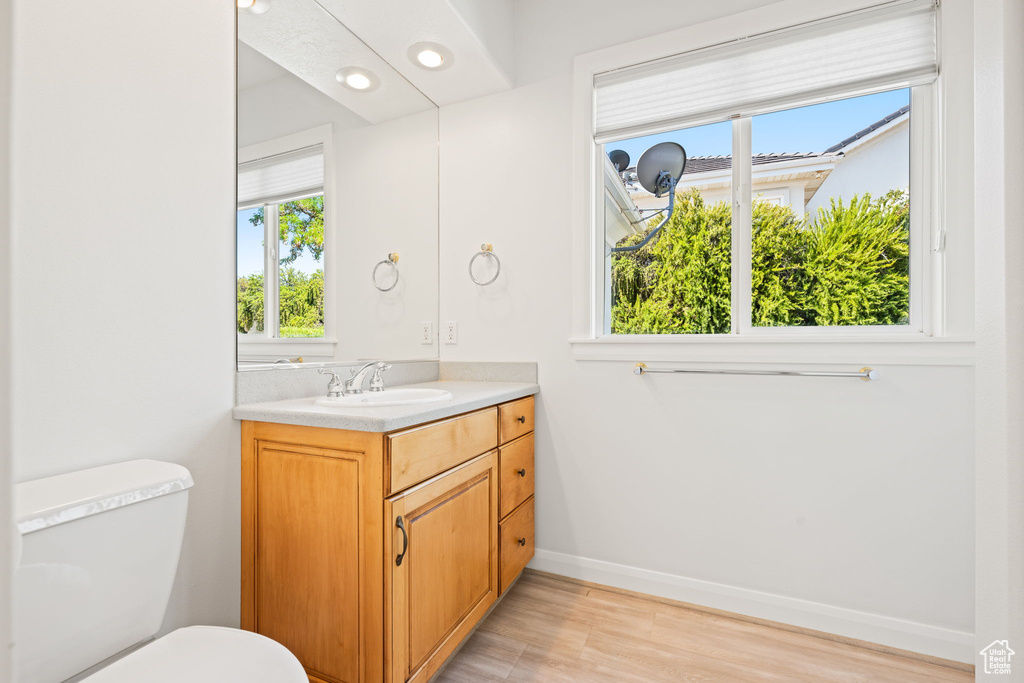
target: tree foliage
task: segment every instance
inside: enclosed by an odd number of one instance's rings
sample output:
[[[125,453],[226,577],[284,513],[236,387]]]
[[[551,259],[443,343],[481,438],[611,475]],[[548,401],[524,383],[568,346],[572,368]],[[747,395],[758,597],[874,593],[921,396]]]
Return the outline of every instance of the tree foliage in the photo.
[[[324,240],[323,205],[323,195],[279,204],[279,225],[280,241],[287,246],[289,254],[281,257],[281,265],[291,264],[299,258],[304,250],[308,251],[318,263],[322,259]],[[264,209],[260,206],[249,220],[255,226],[264,225]]]
[[[324,274],[322,268],[309,274],[287,266],[280,271],[279,307],[280,311],[280,337],[323,337],[324,315]],[[238,323],[237,330],[242,333],[264,330],[263,274],[253,274],[238,278]]]
[[[893,190],[876,201],[866,194],[845,203],[839,198],[807,219],[798,218],[790,208],[757,202],[752,210],[752,322],[758,326],[886,325],[907,323],[909,311],[909,206],[907,193]],[[728,202],[707,204],[696,189],[678,194],[675,213],[658,238],[638,251],[615,254],[612,260],[612,332],[618,334],[697,333],[721,334],[730,332],[731,288],[731,212]],[[619,245],[636,244],[659,222],[655,218],[643,234],[626,237]]]
[[[311,274],[290,267],[307,249],[316,262],[321,262],[324,247],[323,222],[323,195],[279,204],[279,239],[289,252],[280,257],[279,285],[280,337],[322,337],[324,327],[324,273],[321,267]],[[264,276],[260,273],[239,277],[237,291],[237,328],[239,332],[264,331]],[[264,210],[260,207],[249,220],[256,227],[264,224]]]

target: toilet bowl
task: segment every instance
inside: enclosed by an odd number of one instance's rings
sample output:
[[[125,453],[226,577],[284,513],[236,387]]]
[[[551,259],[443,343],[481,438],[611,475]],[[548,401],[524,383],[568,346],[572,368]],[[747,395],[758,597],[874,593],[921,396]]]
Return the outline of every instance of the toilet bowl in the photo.
[[[16,520],[22,543],[14,581],[14,608],[18,683],[56,683],[81,674],[153,637],[161,628],[178,563],[192,478],[188,470],[176,464],[149,460],[137,460],[16,484],[14,490]],[[225,627],[189,626],[160,637],[107,665],[81,680],[93,683],[309,683],[302,666],[284,646],[262,635]]]
[[[179,629],[161,638],[85,678],[82,683],[220,683],[226,681],[244,681],[248,683],[306,683],[308,679],[298,661],[286,648],[272,640],[257,634],[230,628],[207,626],[192,626]]]

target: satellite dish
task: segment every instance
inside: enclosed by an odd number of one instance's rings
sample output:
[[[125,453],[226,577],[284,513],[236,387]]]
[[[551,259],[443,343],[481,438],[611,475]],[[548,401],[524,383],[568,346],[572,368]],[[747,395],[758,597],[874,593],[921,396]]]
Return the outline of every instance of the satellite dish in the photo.
[[[662,142],[647,149],[639,158],[636,169],[638,181],[644,189],[658,197],[662,196],[681,176],[685,167],[687,159],[684,148],[676,142]]]
[[[629,167],[630,157],[628,153],[623,150],[613,150],[608,155],[611,162],[617,172],[621,174],[623,172]]]

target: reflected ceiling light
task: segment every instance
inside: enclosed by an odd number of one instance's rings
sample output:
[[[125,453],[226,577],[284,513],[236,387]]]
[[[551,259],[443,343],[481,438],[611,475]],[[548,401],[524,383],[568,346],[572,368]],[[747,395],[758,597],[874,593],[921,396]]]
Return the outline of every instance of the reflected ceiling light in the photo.
[[[433,71],[445,69],[452,65],[454,58],[450,50],[439,44],[430,42],[421,42],[413,45],[409,48],[407,53],[409,58],[412,63],[422,68]]]
[[[236,0],[236,5],[238,9],[243,10],[251,14],[261,14],[267,11],[270,6],[270,0]]]
[[[336,78],[342,85],[356,91],[365,92],[376,89],[379,85],[379,80],[374,73],[366,69],[357,67],[346,67],[339,70],[336,74]]]

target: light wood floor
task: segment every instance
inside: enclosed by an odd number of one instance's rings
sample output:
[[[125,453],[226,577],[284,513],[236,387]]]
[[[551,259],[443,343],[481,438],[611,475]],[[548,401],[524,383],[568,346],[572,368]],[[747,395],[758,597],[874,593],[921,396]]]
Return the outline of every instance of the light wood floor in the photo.
[[[673,681],[773,681],[842,682],[887,681],[906,683],[953,681],[974,681],[971,673],[804,634],[735,619],[565,581],[546,575],[525,573],[434,681],[449,683],[485,683],[494,681],[607,683]]]

